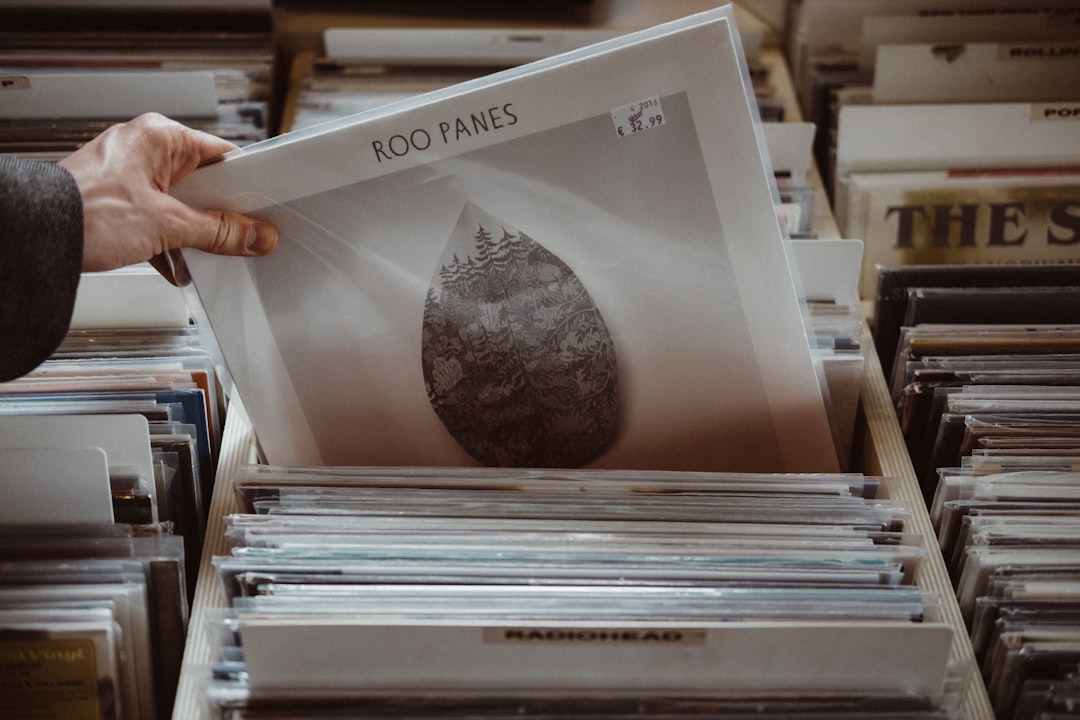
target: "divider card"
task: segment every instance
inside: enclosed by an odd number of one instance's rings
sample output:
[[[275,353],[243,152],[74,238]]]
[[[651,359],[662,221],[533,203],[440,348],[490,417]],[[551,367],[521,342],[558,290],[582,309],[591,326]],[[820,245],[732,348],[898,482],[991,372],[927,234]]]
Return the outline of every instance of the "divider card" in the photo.
[[[265,696],[314,687],[337,696],[480,690],[496,694],[551,691],[569,695],[575,692],[738,692],[753,696],[780,691],[794,694],[821,690],[905,694],[915,697],[939,697],[953,631],[944,623],[873,622],[739,622],[695,624],[610,622],[600,626],[579,621],[555,623],[531,621],[503,626],[471,621],[392,622],[332,616],[319,621],[272,616],[240,620],[239,629],[251,689]]]
[[[0,448],[0,484],[3,488],[3,501],[0,505],[0,523],[7,525],[83,523],[113,523],[113,511],[106,454],[100,447],[55,447],[51,448]]]
[[[140,480],[140,485],[150,494],[153,517],[157,520],[158,490],[155,482],[147,419],[140,415],[0,415],[0,448],[101,448],[108,460],[106,471],[106,495],[108,490],[109,473],[133,475]],[[78,477],[76,466],[73,474],[66,475],[68,484],[73,484]],[[58,503],[63,496],[61,491],[53,500]],[[107,523],[113,520],[111,506]],[[88,472],[87,478],[95,477]],[[88,517],[82,521],[90,522]]]
[[[1058,42],[938,43],[878,45],[874,72],[873,99],[877,103],[960,102],[1067,101],[1076,97],[1075,79],[1080,73],[1080,40]]]
[[[1,117],[11,119],[36,118],[65,118],[76,117],[129,118],[144,112],[155,111],[174,117],[203,117],[216,115],[218,103],[212,73],[199,71],[88,72],[41,71],[35,70],[0,75]]]
[[[260,259],[223,258],[184,252],[197,292],[268,461],[275,464],[374,465],[542,465],[620,468],[828,471],[838,466],[773,201],[770,169],[730,8],[723,8],[256,144],[190,176],[173,191],[198,207],[228,207],[271,220],[283,233],[276,253]]]

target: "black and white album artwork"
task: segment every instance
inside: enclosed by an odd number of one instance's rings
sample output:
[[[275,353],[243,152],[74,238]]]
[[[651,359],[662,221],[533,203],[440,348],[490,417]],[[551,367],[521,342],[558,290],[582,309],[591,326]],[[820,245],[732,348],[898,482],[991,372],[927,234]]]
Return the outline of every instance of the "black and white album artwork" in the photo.
[[[266,359],[282,363],[305,423],[280,418],[279,449],[308,431],[317,453],[290,453],[284,461],[334,465],[461,465],[759,470],[776,468],[779,442],[746,322],[756,311],[741,299],[711,183],[685,93],[648,99],[650,122],[630,131],[613,111],[265,208],[260,214],[277,224],[286,239],[272,255],[248,266],[280,357]],[[261,419],[259,436],[272,463],[269,421]]]
[[[618,408],[616,351],[599,309],[574,271],[540,242],[470,203],[466,205],[442,256],[425,303],[421,349],[425,384],[434,410],[448,430],[467,452],[485,465],[505,467],[580,467],[598,457],[614,438]]]

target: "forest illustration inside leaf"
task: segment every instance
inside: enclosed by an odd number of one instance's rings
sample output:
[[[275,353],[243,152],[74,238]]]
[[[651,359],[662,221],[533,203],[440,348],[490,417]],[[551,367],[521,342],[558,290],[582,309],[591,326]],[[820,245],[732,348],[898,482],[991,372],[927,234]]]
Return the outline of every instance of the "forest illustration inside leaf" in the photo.
[[[451,435],[471,456],[484,465],[507,467],[580,467],[599,457],[615,438],[618,413],[616,351],[603,318],[580,279],[567,264],[535,240],[468,202],[447,244],[427,294],[423,315],[422,364],[425,384],[432,407]]]

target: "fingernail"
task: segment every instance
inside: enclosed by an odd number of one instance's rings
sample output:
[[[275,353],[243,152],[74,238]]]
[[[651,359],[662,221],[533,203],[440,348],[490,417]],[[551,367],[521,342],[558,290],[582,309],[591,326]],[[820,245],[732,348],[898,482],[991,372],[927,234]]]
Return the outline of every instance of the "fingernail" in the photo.
[[[247,250],[253,254],[262,254],[271,250],[276,242],[277,231],[271,226],[265,223],[256,222],[252,224],[252,228],[247,245]]]

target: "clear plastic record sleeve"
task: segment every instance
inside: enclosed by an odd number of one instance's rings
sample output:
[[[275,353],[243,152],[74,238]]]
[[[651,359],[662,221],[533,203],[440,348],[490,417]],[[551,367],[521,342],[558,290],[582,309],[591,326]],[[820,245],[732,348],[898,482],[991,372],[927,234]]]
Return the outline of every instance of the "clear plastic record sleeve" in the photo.
[[[730,6],[255,144],[193,174],[173,189],[177,196],[200,207],[228,207],[269,220],[280,228],[283,240],[271,256],[252,260],[184,253],[198,295],[269,463],[288,465],[493,465],[829,472],[837,467],[829,426],[773,204],[768,163]]]

